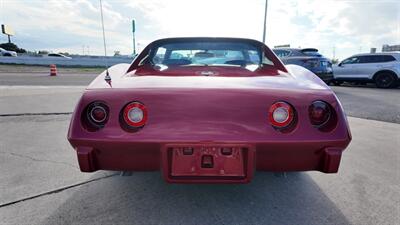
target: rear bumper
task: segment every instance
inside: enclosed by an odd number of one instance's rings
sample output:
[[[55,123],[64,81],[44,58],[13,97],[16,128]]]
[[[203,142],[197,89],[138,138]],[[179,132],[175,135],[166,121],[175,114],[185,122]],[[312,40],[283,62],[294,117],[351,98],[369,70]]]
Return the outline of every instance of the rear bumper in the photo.
[[[176,183],[247,183],[251,181],[255,170],[264,171],[282,172],[289,171],[308,171],[312,170],[319,171],[326,173],[336,173],[338,170],[342,153],[347,145],[345,140],[335,145],[339,147],[324,147],[322,143],[307,142],[287,143],[224,143],[224,145],[239,146],[246,150],[244,153],[244,166],[245,176],[239,177],[229,177],[219,176],[215,177],[207,176],[198,176],[201,172],[195,176],[179,177],[173,177],[171,174],[171,164],[169,148],[169,144],[161,143],[137,143],[133,144],[125,143],[114,144],[110,143],[101,144],[96,147],[86,147],[82,146],[74,147],[77,153],[80,169],[84,172],[93,172],[97,170],[136,171],[150,171],[161,170],[166,181]],[[210,145],[210,143],[180,143],[178,144],[184,146],[205,145]],[[336,146],[327,142],[325,146]]]

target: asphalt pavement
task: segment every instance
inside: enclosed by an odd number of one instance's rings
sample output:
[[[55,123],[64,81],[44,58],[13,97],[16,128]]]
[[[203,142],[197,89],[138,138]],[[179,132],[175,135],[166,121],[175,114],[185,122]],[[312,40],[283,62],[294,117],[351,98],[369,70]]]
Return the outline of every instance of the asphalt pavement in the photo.
[[[381,89],[369,86],[331,86],[332,89],[340,100],[347,115],[350,116],[362,118],[382,121],[389,122],[400,123],[400,88],[394,89]]]
[[[159,172],[136,172],[129,176],[120,176],[118,172],[101,171],[94,173],[81,173],[78,168],[76,157],[66,138],[71,112],[85,87],[96,74],[87,73],[76,75],[70,73],[61,74],[55,78],[39,72],[32,74],[22,73],[14,75],[0,72],[0,224],[269,224],[400,224],[400,151],[398,147],[400,143],[400,89],[383,90],[370,87],[333,87],[349,116],[349,121],[353,137],[353,141],[344,153],[339,173],[335,174],[325,174],[318,172],[304,172],[288,173],[283,177],[272,173],[258,172],[251,184],[241,185],[196,185],[166,184]]]
[[[60,74],[57,76],[50,76],[46,72],[40,73],[0,73],[0,86],[11,86],[9,85],[17,86],[31,85],[38,86],[72,86],[87,85],[95,78],[97,74],[86,73],[78,72],[76,73]]]

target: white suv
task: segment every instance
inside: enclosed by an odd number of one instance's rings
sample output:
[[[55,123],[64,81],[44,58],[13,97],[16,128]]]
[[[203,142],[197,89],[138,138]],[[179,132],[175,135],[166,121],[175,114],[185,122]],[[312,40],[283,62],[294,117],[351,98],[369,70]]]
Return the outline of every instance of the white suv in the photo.
[[[382,88],[387,88],[396,87],[399,85],[400,77],[400,52],[389,52],[385,53],[381,53],[361,54],[354,55],[344,60],[337,65],[333,67],[334,79],[334,84],[339,85],[345,81],[357,82],[364,83],[372,82],[376,83],[377,87]]]

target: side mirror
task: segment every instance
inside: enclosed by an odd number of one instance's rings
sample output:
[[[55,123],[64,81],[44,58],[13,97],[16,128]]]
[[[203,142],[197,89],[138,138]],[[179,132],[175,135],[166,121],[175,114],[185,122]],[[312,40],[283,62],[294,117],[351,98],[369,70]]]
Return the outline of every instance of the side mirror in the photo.
[[[342,62],[337,65],[340,67],[342,67],[343,66]]]

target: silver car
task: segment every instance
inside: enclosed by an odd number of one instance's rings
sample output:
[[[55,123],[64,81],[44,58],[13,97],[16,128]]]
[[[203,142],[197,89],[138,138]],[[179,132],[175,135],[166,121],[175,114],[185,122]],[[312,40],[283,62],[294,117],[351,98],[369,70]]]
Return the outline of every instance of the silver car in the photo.
[[[71,57],[58,53],[50,53],[42,57],[48,58],[52,58],[67,59],[72,59]]]
[[[0,48],[0,56],[5,56],[16,57],[17,55],[18,54],[14,51],[9,51],[2,48]]]
[[[363,83],[374,83],[380,88],[390,88],[399,86],[400,74],[400,52],[388,52],[386,53],[376,53],[360,54],[354,55],[344,60],[337,65],[333,67],[334,79],[335,84],[339,85],[345,81]]]

